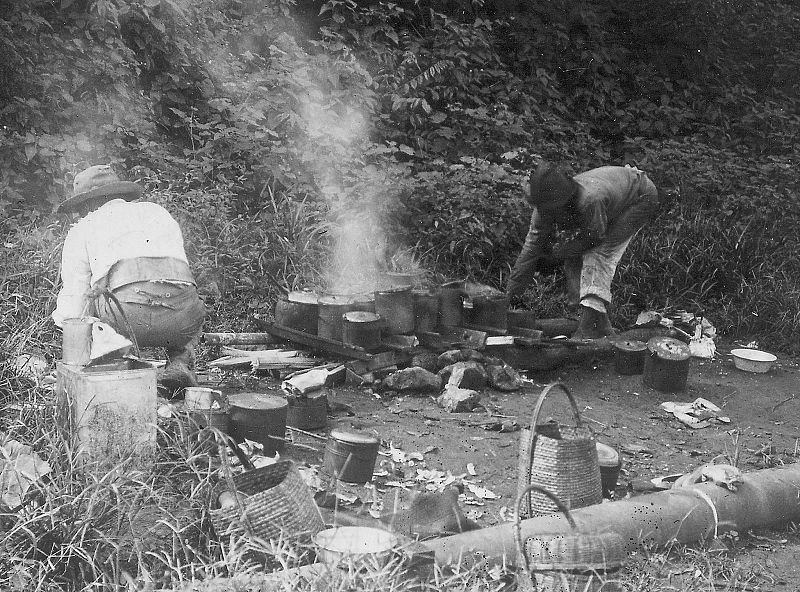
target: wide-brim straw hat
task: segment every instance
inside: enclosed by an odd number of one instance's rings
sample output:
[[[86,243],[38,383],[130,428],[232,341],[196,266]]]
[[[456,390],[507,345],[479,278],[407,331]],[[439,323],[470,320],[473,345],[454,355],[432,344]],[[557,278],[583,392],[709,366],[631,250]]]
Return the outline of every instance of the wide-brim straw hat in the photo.
[[[73,194],[62,202],[56,210],[62,212],[76,211],[77,207],[87,201],[100,197],[117,197],[131,201],[139,198],[143,192],[143,188],[137,183],[126,181],[122,181],[109,165],[94,165],[77,174],[73,182]]]
[[[579,187],[578,183],[552,163],[541,162],[530,176],[530,201],[537,207],[549,209],[559,208],[567,204],[575,194]]]

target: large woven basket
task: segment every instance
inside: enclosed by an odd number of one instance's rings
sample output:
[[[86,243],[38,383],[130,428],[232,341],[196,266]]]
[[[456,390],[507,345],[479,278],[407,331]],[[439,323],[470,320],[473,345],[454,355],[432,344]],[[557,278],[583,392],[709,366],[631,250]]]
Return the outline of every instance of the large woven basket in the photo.
[[[309,489],[303,480],[293,462],[287,460],[235,475],[231,478],[238,494],[238,501],[234,505],[210,509],[210,516],[217,536],[221,538],[235,534],[249,535],[266,540],[277,540],[303,544],[310,542],[312,536],[324,528],[322,517]],[[222,481],[215,490],[215,499],[224,491],[230,489],[229,481]]]
[[[557,497],[542,487],[531,485],[518,494],[515,528],[515,538],[517,549],[518,584],[518,588],[524,592],[622,592],[622,587],[619,582],[612,579],[624,564],[627,555],[621,535],[612,532],[598,533],[580,533],[569,510]],[[522,535],[520,509],[532,492],[548,498],[566,518],[571,528],[571,533],[538,534],[523,541]]]
[[[538,485],[553,493],[571,510],[602,502],[602,482],[595,440],[589,428],[583,425],[575,400],[566,386],[560,383],[552,383],[543,389],[534,411],[530,427],[521,431],[518,471],[517,496],[530,485]],[[555,388],[562,390],[569,399],[576,423],[576,427],[564,426],[554,422],[539,424],[540,412],[547,396]],[[538,492],[532,492],[526,498],[527,503],[521,507],[522,517],[528,517],[556,512],[559,508],[549,497]]]

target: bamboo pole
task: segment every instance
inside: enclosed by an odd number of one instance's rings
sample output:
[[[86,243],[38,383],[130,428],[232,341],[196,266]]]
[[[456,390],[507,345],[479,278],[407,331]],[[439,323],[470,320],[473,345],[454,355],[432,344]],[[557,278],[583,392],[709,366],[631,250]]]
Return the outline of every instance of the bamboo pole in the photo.
[[[624,538],[628,553],[646,544],[662,548],[674,541],[687,544],[709,539],[728,530],[744,531],[755,528],[774,526],[800,520],[800,463],[783,468],[762,470],[744,474],[744,482],[733,492],[710,482],[577,509],[571,513],[580,532],[616,532]],[[447,565],[461,562],[484,561],[497,564],[504,559],[513,565],[516,554],[513,522],[427,541],[422,544],[435,553],[437,563]],[[571,530],[563,515],[554,514],[526,519],[521,522],[523,540],[534,535],[567,533]]]

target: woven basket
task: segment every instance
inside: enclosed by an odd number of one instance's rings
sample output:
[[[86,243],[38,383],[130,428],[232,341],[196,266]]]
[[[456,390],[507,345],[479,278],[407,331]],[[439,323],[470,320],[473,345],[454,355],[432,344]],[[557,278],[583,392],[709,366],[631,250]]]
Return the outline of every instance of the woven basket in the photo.
[[[517,549],[517,565],[523,569],[518,572],[519,589],[525,592],[535,591],[544,592],[621,592],[622,588],[619,582],[609,580],[624,564],[626,557],[623,538],[618,534],[610,532],[602,533],[580,533],[568,508],[555,495],[541,487],[531,484],[521,492],[517,499],[517,515],[515,523],[515,538]],[[522,540],[520,508],[532,492],[548,498],[565,516],[572,530],[572,534],[542,534]]]
[[[238,493],[239,503],[230,506],[211,509],[210,515],[215,531],[220,538],[234,534],[244,534],[268,540],[278,540],[301,544],[310,543],[311,537],[324,528],[322,517],[309,489],[292,461],[279,462],[233,476],[232,480]],[[214,500],[230,487],[223,480],[214,491]]]
[[[592,432],[582,423],[576,402],[567,387],[560,383],[552,383],[543,390],[536,405],[530,427],[521,431],[518,472],[518,495],[530,485],[538,485],[553,493],[571,510],[602,502],[602,482],[595,441]],[[569,399],[576,422],[576,427],[564,426],[551,422],[542,425],[538,423],[541,410],[547,396],[556,387],[561,389]],[[543,494],[534,492],[528,496],[528,503],[521,508],[523,518],[556,512],[558,508],[552,500]]]

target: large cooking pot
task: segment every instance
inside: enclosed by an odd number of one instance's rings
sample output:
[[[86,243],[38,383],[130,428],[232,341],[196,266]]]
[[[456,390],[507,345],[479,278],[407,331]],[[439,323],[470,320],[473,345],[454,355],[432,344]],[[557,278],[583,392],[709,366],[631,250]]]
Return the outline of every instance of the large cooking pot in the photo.
[[[369,351],[374,350],[379,348],[381,344],[381,330],[383,323],[381,317],[376,313],[364,311],[351,311],[344,314],[342,319],[343,335],[343,343],[356,346]]]
[[[446,327],[455,326],[461,326],[463,319],[463,302],[465,295],[465,286],[463,281],[454,281],[446,283],[441,286],[440,299],[440,307],[439,324]]]
[[[275,322],[279,325],[283,326],[310,334],[317,334],[318,328],[318,305],[319,297],[315,292],[297,291],[292,291],[284,298],[277,300],[275,312]]]
[[[253,392],[247,392],[229,395],[229,425],[232,437],[238,442],[242,442],[246,439],[261,443],[267,456],[271,456],[284,449],[288,402],[283,397],[279,396]]]
[[[387,334],[408,334],[414,332],[414,309],[412,292],[410,286],[375,292],[375,311],[385,322]]]

